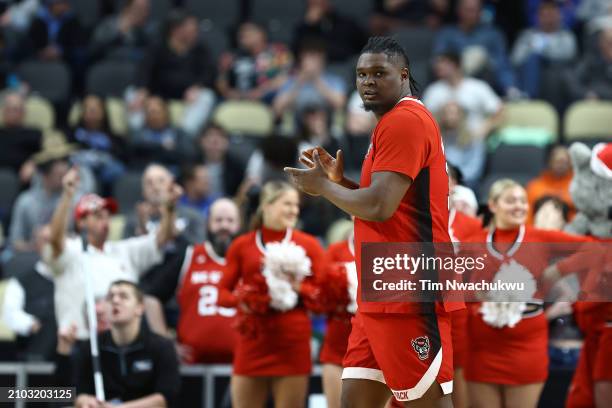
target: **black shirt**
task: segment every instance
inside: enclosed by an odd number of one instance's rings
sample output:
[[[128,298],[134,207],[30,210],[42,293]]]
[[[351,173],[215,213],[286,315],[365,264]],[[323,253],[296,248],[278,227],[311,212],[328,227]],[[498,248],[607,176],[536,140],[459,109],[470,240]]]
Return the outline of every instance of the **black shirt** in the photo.
[[[203,45],[199,44],[183,55],[178,55],[166,44],[159,44],[148,50],[142,63],[137,78],[137,85],[148,89],[152,93],[160,96],[165,99],[182,99],[185,91],[191,86],[196,85],[209,88],[213,86],[216,75],[216,66],[208,51]]]
[[[125,402],[144,397],[156,393],[162,394],[166,400],[168,407],[176,406],[180,384],[179,365],[173,343],[169,340],[150,331],[142,326],[139,335],[133,343],[123,347],[119,347],[114,343],[110,331],[106,331],[98,335],[99,348],[106,401],[119,400]],[[90,347],[88,342],[78,343],[76,357],[77,365],[76,380],[77,394],[86,394],[95,395]],[[59,359],[64,365],[70,357],[64,357]]]

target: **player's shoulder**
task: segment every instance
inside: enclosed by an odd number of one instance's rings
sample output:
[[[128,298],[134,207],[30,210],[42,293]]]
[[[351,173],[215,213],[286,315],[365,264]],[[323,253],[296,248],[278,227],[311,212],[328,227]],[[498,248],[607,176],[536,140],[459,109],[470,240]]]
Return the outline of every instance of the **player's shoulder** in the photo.
[[[420,100],[414,99],[408,99],[400,102],[382,118],[382,121],[388,123],[392,123],[400,121],[403,122],[409,121],[413,123],[418,122],[422,123],[430,120],[432,116],[430,112]]]

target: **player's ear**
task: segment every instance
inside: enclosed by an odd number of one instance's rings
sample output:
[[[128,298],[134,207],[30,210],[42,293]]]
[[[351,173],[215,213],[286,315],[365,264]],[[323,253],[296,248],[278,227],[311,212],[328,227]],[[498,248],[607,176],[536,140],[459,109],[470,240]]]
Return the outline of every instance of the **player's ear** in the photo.
[[[408,67],[403,67],[401,71],[401,75],[402,81],[410,80],[409,79],[410,76]]]

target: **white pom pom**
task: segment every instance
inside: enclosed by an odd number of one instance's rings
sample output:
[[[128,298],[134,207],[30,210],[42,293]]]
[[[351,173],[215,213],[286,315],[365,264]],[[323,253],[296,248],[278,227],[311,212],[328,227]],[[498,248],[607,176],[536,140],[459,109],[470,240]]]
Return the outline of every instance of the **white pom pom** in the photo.
[[[300,281],[305,277],[311,275],[311,262],[303,248],[292,242],[278,242],[274,243],[270,243],[266,245],[266,254],[264,260],[264,267],[268,269],[273,273],[279,276],[288,275]]]
[[[293,308],[297,305],[298,297],[292,286],[291,282],[300,282],[307,276],[311,275],[311,262],[303,248],[292,242],[278,242],[266,244],[266,253],[264,259],[264,268],[262,273],[266,281],[268,288],[268,292],[271,299],[270,306],[275,309],[281,311],[286,311]]]
[[[526,302],[483,302],[480,309],[483,316],[483,320],[489,325],[497,328],[501,328],[507,326],[512,328],[519,322],[522,320],[522,315],[526,308]]]
[[[500,268],[493,279],[493,283],[499,281],[505,283],[522,283],[525,289],[521,290],[513,290],[490,292],[488,295],[488,299],[493,301],[526,302],[531,301],[537,289],[536,281],[530,271],[524,266],[512,259],[510,262],[502,264]]]
[[[268,288],[268,293],[270,297],[270,306],[274,309],[281,311],[286,311],[295,307],[297,303],[298,297],[297,293],[293,289],[290,283],[286,280],[280,278],[274,274],[271,270],[264,268],[263,273],[262,273],[266,281]]]
[[[523,290],[489,291],[487,298],[492,301],[482,303],[480,310],[486,323],[494,327],[501,328],[506,326],[513,327],[522,320],[523,314],[527,307],[526,302],[531,300],[537,289],[536,282],[533,276],[528,269],[513,259],[504,264],[503,263],[493,279],[493,282],[512,283],[522,283],[524,287]]]

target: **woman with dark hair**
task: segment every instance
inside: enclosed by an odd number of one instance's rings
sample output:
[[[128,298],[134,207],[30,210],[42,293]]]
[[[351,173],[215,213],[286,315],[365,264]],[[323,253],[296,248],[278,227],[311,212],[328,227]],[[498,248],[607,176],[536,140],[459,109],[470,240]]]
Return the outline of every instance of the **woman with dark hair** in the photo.
[[[271,392],[276,407],[302,408],[305,402],[311,365],[310,346],[311,328],[309,318],[304,305],[309,305],[313,299],[309,284],[319,275],[324,265],[324,250],[314,237],[294,229],[299,216],[299,194],[291,185],[282,181],[271,181],[262,186],[259,205],[252,222],[252,230],[236,238],[228,250],[226,271],[219,286],[220,290],[218,304],[225,307],[238,307],[239,334],[235,350],[231,386],[232,401],[235,408],[264,408]]]
[[[85,96],[82,102],[80,119],[75,127],[69,134],[69,142],[78,144],[81,148],[73,157],[77,163],[91,169],[105,193],[109,193],[112,183],[125,172],[125,168],[121,161],[124,157],[125,145],[124,140],[113,134],[109,125],[108,115],[103,99],[96,95],[90,94]]]

